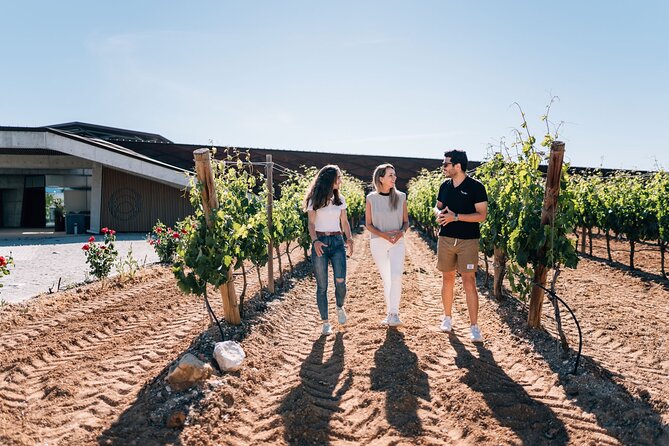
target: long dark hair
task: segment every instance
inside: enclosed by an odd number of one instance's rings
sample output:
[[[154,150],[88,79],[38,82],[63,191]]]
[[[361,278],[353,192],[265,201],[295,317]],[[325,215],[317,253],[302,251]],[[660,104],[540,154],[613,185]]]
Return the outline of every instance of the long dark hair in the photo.
[[[337,179],[341,177],[341,171],[337,165],[325,165],[318,173],[312,182],[307,191],[304,201],[304,209],[306,210],[310,200],[311,201],[313,210],[317,210],[321,208],[326,207],[332,198],[334,204],[338,206],[342,204],[338,189],[332,188]]]

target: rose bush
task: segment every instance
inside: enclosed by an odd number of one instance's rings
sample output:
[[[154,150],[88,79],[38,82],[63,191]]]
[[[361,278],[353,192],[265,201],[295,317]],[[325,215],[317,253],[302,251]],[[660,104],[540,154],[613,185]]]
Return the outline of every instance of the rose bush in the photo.
[[[2,277],[10,274],[9,266],[14,264],[13,258],[12,257],[8,257],[0,256],[0,278]],[[0,283],[0,288],[2,288],[4,284]]]
[[[177,247],[182,237],[186,232],[184,229],[173,229],[167,226],[159,220],[158,221],[147,238],[149,243],[154,249],[161,263],[172,264],[173,262]]]
[[[90,268],[90,273],[97,278],[101,280],[108,277],[118,254],[114,244],[116,231],[104,227],[101,231],[104,236],[104,241],[99,243],[95,243],[95,237],[91,236],[86,244],[82,246],[86,256],[86,261]]]

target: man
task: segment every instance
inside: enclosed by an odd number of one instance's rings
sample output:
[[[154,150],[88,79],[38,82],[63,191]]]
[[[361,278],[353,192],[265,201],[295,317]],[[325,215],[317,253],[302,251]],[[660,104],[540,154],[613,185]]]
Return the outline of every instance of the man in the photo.
[[[456,271],[460,272],[465,293],[470,322],[470,335],[472,342],[484,342],[478,324],[478,297],[475,274],[478,266],[479,241],[480,235],[479,223],[485,220],[487,213],[487,194],[484,185],[467,175],[466,170],[468,162],[466,152],[461,150],[452,150],[444,153],[443,170],[447,179],[440,187],[434,212],[437,222],[441,227],[439,235],[437,254],[438,256],[437,269],[442,272],[442,287],[441,291],[444,314],[440,329],[445,332],[450,332],[452,328],[452,309]]]

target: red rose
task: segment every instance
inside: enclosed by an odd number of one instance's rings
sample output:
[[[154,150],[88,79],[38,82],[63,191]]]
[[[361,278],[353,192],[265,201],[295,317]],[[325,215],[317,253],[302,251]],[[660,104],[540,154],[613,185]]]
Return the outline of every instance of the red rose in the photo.
[[[115,230],[111,230],[110,232],[112,236],[116,234],[116,231]]]
[[[103,244],[100,248],[102,249],[100,250],[105,250],[106,246],[104,245]]]
[[[159,227],[157,228],[156,228],[155,232],[159,234],[162,233],[162,229],[163,228]]]
[[[103,227],[105,228],[102,228],[101,232],[105,234],[110,231],[109,230],[107,227]]]
[[[1,256],[0,257],[0,267],[3,267],[7,265],[7,261],[6,261],[5,257]]]
[[[91,236],[88,241],[90,243],[91,243],[95,241],[95,237],[93,236]]]
[[[181,231],[183,234],[187,234],[188,231],[186,229],[182,229]]]
[[[179,233],[174,232],[173,234],[173,238],[175,239],[179,239],[180,237]]]
[[[86,244],[81,248],[85,251],[88,251],[90,248],[91,247],[87,244]]]

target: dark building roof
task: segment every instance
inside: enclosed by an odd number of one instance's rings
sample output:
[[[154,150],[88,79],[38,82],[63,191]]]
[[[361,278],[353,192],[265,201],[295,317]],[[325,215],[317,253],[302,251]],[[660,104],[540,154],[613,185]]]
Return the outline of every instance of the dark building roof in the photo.
[[[155,134],[131,130],[116,128],[80,122],[67,123],[52,125],[47,127],[63,131],[80,136],[88,138],[100,139],[112,142],[132,141],[143,142],[171,143],[171,141],[158,134]]]
[[[267,155],[272,155],[272,161],[280,168],[300,171],[302,166],[314,166],[319,168],[327,164],[336,164],[343,170],[367,183],[371,183],[371,178],[374,168],[378,165],[384,163],[392,163],[396,169],[398,189],[405,191],[409,179],[416,175],[423,168],[431,170],[438,168],[441,164],[441,159],[414,158],[374,155],[359,155],[301,151],[254,148],[233,148],[219,147],[215,158],[223,159],[228,151],[235,150],[249,153],[252,162],[265,162]],[[133,151],[162,162],[190,170],[194,170],[193,151],[203,147],[202,145],[145,143],[125,141],[117,143]],[[275,173],[275,178],[280,181],[286,178],[280,173]]]

